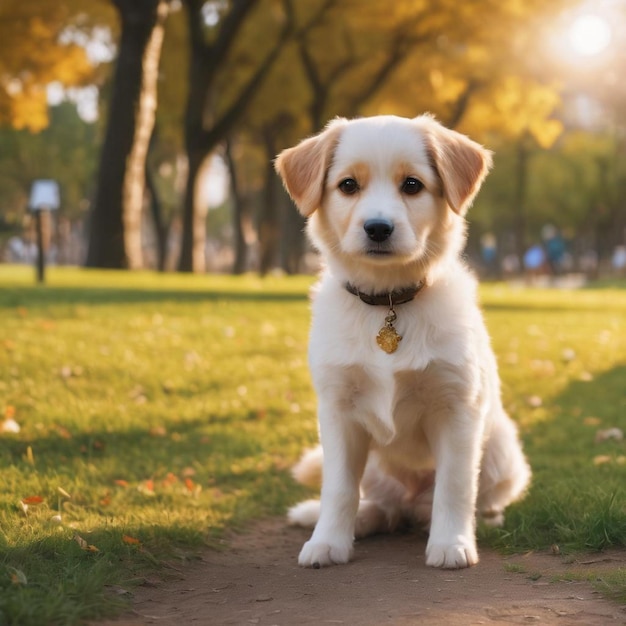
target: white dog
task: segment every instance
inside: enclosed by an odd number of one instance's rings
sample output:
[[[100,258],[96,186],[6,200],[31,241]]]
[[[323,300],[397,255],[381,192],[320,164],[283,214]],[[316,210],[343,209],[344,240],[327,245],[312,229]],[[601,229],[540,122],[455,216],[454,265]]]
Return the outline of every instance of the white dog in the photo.
[[[426,553],[427,566],[463,568],[478,562],[475,535],[476,511],[493,524],[502,524],[504,507],[523,495],[531,476],[514,425],[502,407],[497,366],[476,300],[476,281],[459,257],[465,238],[465,215],[491,164],[490,153],[463,135],[447,129],[426,115],[411,120],[388,115],[352,120],[336,119],[322,132],[279,154],[275,165],[299,210],[308,218],[308,232],[325,259],[326,267],[314,295],[309,361],[318,398],[321,450],[306,453],[293,472],[303,483],[323,475],[321,501],[306,501],[290,509],[290,522],[315,528],[299,554],[300,565],[317,567],[350,561],[354,538],[392,529],[403,518],[431,521]]]

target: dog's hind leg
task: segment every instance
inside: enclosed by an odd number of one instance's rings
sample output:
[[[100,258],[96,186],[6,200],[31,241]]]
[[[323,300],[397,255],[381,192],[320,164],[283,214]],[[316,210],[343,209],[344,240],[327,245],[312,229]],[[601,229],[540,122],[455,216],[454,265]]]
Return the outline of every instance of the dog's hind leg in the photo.
[[[387,514],[375,502],[366,500],[360,500],[355,523],[354,536],[358,539],[366,537],[377,533],[388,532],[392,529],[392,525]],[[313,529],[318,521],[320,513],[320,500],[311,499],[299,503],[289,509],[287,517],[289,525]]]
[[[290,508],[287,514],[287,518],[289,525],[295,526],[299,526],[304,528],[313,529],[317,523],[320,513],[320,501],[315,499],[308,500],[305,500]]]
[[[519,442],[515,425],[503,411],[495,423],[486,444],[481,465],[477,508],[485,523],[492,526],[501,526],[504,521],[504,510],[511,503],[523,496],[531,477],[531,471],[525,458]]]

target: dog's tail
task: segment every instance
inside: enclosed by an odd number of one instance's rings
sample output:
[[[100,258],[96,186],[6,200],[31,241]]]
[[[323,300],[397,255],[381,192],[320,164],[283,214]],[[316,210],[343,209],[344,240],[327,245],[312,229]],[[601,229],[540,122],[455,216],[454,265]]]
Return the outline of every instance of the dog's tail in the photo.
[[[296,481],[306,486],[319,489],[322,482],[322,468],[323,456],[322,447],[319,445],[315,448],[305,451],[301,458],[291,470],[292,475]]]
[[[320,445],[315,448],[305,451],[300,459],[292,469],[291,472],[296,481],[306,486],[319,489],[322,481],[322,471],[323,453]],[[319,500],[306,500],[290,508],[287,515],[289,525],[299,526],[307,528],[314,528],[319,518],[320,503]]]

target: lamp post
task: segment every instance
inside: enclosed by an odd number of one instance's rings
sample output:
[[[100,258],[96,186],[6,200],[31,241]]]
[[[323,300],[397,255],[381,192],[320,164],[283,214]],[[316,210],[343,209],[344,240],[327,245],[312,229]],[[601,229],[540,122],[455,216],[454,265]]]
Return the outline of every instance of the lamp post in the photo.
[[[39,179],[34,181],[31,187],[29,202],[29,210],[34,214],[36,226],[37,244],[38,251],[36,268],[37,270],[37,281],[43,284],[45,277],[45,250],[47,242],[44,241],[43,217],[44,210],[48,212],[58,210],[60,206],[60,200],[59,185],[55,180],[43,179]]]

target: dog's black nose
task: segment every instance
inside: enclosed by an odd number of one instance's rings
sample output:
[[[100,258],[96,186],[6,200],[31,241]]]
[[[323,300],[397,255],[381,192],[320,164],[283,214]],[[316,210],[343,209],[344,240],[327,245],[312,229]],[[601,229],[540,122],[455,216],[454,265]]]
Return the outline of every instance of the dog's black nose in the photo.
[[[377,242],[382,242],[388,239],[395,227],[391,221],[384,219],[370,219],[365,222],[363,227],[370,240]]]

